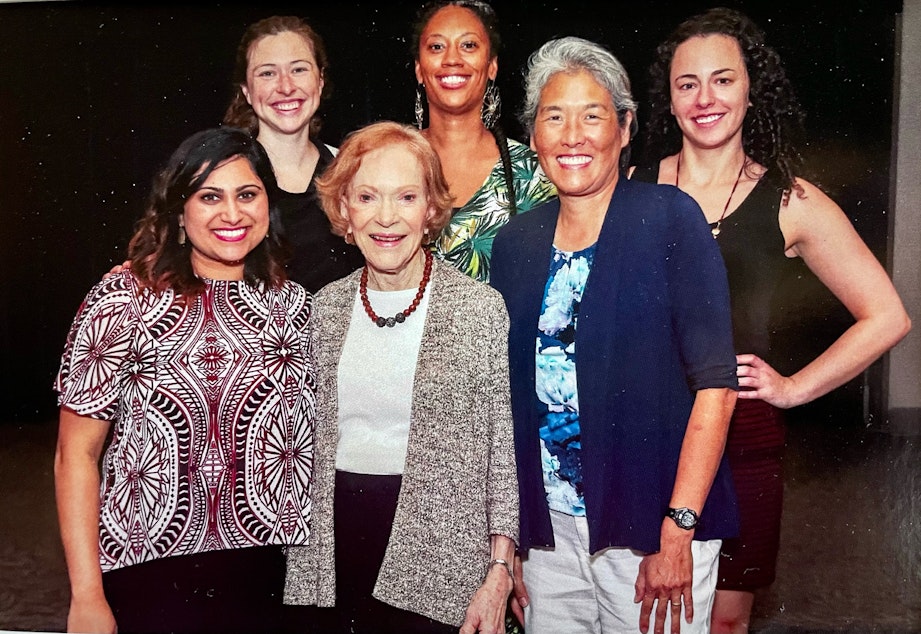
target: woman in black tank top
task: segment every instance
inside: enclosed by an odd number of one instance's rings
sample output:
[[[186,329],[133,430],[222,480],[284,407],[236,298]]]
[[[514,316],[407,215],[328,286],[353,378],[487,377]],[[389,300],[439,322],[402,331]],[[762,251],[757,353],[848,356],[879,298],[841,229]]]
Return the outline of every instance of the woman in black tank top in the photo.
[[[658,48],[650,72],[650,120],[646,128],[648,162],[632,171],[631,178],[677,186],[695,198],[707,217],[724,258],[729,279],[740,390],[726,448],[739,500],[741,527],[738,539],[724,541],[711,632],[747,632],[755,590],[774,582],[783,492],[780,463],[784,440],[783,410],[812,401],[854,378],[907,334],[911,324],[890,278],[837,205],[812,183],[796,177],[800,167],[796,141],[801,129],[802,113],[775,51],[764,44],[764,34],[748,17],[734,10],[718,8],[687,19]],[[849,311],[856,321],[818,357],[787,377],[775,370],[771,334],[775,332],[785,269],[794,257],[800,257]]]

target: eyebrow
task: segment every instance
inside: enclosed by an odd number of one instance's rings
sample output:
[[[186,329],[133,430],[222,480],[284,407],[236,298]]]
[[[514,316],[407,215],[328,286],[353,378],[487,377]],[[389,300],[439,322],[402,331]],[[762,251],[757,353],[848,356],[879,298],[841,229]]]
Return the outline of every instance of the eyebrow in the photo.
[[[462,33],[459,37],[474,37],[481,38],[481,34],[474,31],[471,31]],[[437,33],[432,33],[427,36],[426,40],[433,38],[439,38],[450,39],[445,34]]]
[[[265,188],[257,182],[254,182],[241,185],[231,189],[231,191],[240,192],[252,188],[262,190]],[[206,190],[216,192],[224,192],[228,190],[225,188],[213,185],[203,185],[198,191]]]
[[[308,59],[304,58],[302,59],[297,59],[285,62],[265,62],[257,65],[252,68],[256,69],[266,67],[272,67],[289,65],[298,64],[305,64],[312,65],[315,63]]]
[[[591,102],[580,106],[576,105],[584,111],[595,108],[606,109],[613,109],[610,104],[603,102]],[[554,104],[547,104],[549,105],[542,106],[538,108],[538,112],[553,111],[559,111],[563,110],[563,106]]]
[[[737,69],[729,68],[721,68],[723,69],[718,69],[710,73],[710,76],[713,76],[728,72],[735,72]],[[698,75],[691,73],[686,73],[675,77],[676,80],[688,78],[698,79]]]

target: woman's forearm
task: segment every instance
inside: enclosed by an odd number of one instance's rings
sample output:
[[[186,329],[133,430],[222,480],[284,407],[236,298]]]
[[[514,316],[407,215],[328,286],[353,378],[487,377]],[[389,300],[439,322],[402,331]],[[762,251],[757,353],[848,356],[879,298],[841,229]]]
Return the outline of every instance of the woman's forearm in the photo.
[[[73,600],[95,600],[103,597],[102,580],[98,549],[99,535],[99,491],[100,479],[98,462],[108,425],[97,420],[82,417],[62,407],[59,432],[54,465],[56,499],[60,530],[70,581]]]

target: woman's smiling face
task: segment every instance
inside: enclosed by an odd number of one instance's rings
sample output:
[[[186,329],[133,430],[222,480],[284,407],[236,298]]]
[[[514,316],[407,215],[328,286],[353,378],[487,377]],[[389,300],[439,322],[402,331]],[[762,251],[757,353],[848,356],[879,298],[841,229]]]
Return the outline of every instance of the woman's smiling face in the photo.
[[[691,37],[676,48],[670,71],[671,110],[686,141],[703,148],[719,147],[734,140],[741,142],[742,127],[749,103],[749,78],[738,42],[730,36],[719,34]]]
[[[191,260],[193,271],[200,277],[224,280],[243,280],[244,259],[267,235],[269,228],[269,201],[264,185],[247,159],[235,157],[221,164],[212,171],[198,189],[184,204],[182,218],[184,229],[191,247]]]
[[[472,108],[480,109],[488,80],[495,79],[498,68],[497,58],[492,56],[489,35],[485,27],[475,13],[469,9],[456,6],[446,6],[435,13],[426,25],[421,35],[415,70],[417,81],[425,86],[429,106],[455,113],[467,111]]]

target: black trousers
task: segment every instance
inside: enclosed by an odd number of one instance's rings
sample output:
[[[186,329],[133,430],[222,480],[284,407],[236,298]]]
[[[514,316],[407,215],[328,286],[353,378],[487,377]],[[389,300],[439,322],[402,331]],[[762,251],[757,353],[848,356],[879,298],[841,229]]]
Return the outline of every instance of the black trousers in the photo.
[[[329,611],[307,606],[284,606],[282,601],[285,572],[285,560],[281,546],[262,546],[171,557],[131,566],[102,574],[106,597],[113,610],[120,634],[132,634],[271,633],[321,634],[330,630],[323,620]]]
[[[337,471],[334,503],[336,576],[336,610],[339,620],[339,632],[354,634],[456,634],[458,628],[389,605],[375,599],[371,595],[384,555],[393,522],[401,480],[400,476],[368,475]],[[426,543],[419,543],[418,548],[426,548]]]

